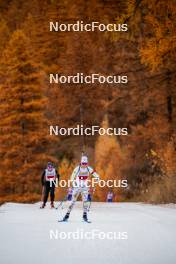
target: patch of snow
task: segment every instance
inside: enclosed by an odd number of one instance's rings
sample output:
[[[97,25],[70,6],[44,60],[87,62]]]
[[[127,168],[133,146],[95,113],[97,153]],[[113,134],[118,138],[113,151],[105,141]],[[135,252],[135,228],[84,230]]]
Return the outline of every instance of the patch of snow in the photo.
[[[58,263],[65,264],[108,264],[106,263],[115,264],[176,264],[176,252],[175,248],[176,242],[176,205],[159,206],[139,203],[92,203],[90,212],[88,216],[92,222],[92,224],[82,223],[82,202],[77,202],[71,213],[68,223],[58,223],[57,220],[62,218],[65,213],[66,209],[49,209],[49,203],[45,209],[39,209],[40,204],[25,204],[9,203],[3,204],[0,208],[0,229],[1,233],[0,240],[1,244],[0,251],[0,262],[3,264],[54,264]],[[120,238],[124,237],[126,233],[127,239],[100,239],[96,237],[95,239],[86,239],[85,237],[77,239],[50,239],[50,234],[63,232],[67,235],[72,233],[84,233],[96,232],[106,233],[110,232],[120,234]]]

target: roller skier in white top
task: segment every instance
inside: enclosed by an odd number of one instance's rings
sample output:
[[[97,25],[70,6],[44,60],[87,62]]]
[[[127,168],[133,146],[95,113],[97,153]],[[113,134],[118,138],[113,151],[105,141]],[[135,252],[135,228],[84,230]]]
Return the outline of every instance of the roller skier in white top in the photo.
[[[63,221],[67,221],[70,215],[70,213],[79,195],[81,194],[83,203],[83,219],[84,221],[88,221],[87,217],[88,205],[89,204],[88,200],[88,196],[90,184],[90,176],[94,177],[96,180],[97,181],[99,180],[99,176],[93,169],[93,168],[88,165],[88,160],[87,156],[82,156],[80,165],[75,168],[71,176],[71,180],[73,183],[73,190],[72,199],[71,201],[67,212],[63,219]],[[88,181],[89,179],[89,183],[88,185]]]

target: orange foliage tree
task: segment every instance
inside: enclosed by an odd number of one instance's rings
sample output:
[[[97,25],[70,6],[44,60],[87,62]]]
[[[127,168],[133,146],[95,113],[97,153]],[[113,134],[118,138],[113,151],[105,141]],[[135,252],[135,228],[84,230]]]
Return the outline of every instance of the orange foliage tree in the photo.
[[[124,154],[115,136],[107,135],[100,135],[97,140],[96,142],[95,149],[95,157],[96,169],[101,179],[105,181],[112,180],[116,181],[117,187],[108,188],[106,185],[104,188],[97,188],[97,192],[96,195],[99,200],[106,200],[106,197],[107,193],[110,189],[113,190],[114,194],[116,194],[116,199],[119,200],[120,190],[120,185],[118,185],[118,184],[122,178],[122,170],[121,172],[123,162]],[[105,115],[104,119],[101,126],[102,127],[106,129],[109,127],[109,124],[107,115]]]
[[[0,113],[1,117],[0,124],[0,165],[1,169],[0,174],[2,181],[1,187],[2,189],[2,193],[12,193],[39,192],[39,171],[44,164],[49,159],[54,160],[48,149],[49,141],[47,127],[47,120],[44,111],[47,101],[43,94],[44,84],[42,80],[42,73],[35,63],[31,60],[30,47],[30,43],[21,30],[17,30],[13,35],[6,49],[5,49],[1,63],[0,106]]]

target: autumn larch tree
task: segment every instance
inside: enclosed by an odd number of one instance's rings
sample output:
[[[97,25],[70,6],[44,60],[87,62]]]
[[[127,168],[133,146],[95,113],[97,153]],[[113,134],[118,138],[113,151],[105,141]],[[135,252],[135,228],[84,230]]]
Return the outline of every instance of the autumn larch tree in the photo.
[[[0,170],[2,194],[4,193],[23,194],[27,192],[39,192],[39,181],[41,170],[47,160],[55,160],[50,154],[48,146],[49,142],[49,137],[47,129],[47,120],[44,113],[47,100],[43,95],[44,93],[44,83],[42,80],[42,73],[35,63],[31,59],[30,44],[27,38],[21,30],[17,30],[12,36],[6,49],[4,52],[1,63],[0,104],[0,113],[1,117],[0,124],[0,162],[1,172]]]

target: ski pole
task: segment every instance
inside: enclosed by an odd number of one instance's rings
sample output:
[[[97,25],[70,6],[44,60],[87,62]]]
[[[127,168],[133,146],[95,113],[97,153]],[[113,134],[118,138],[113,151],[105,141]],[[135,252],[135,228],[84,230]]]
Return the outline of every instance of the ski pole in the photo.
[[[87,210],[89,213],[91,206],[92,202],[94,193],[95,192],[95,188],[92,193],[91,200],[89,204],[89,206]]]
[[[61,206],[62,210],[63,209],[63,205],[62,207],[63,203],[63,202],[67,201],[67,195],[66,195],[63,200],[59,202],[58,207],[57,205],[56,210]]]
[[[42,185],[42,190],[41,199],[41,203],[43,203],[44,197],[44,191],[45,187],[46,186]]]

